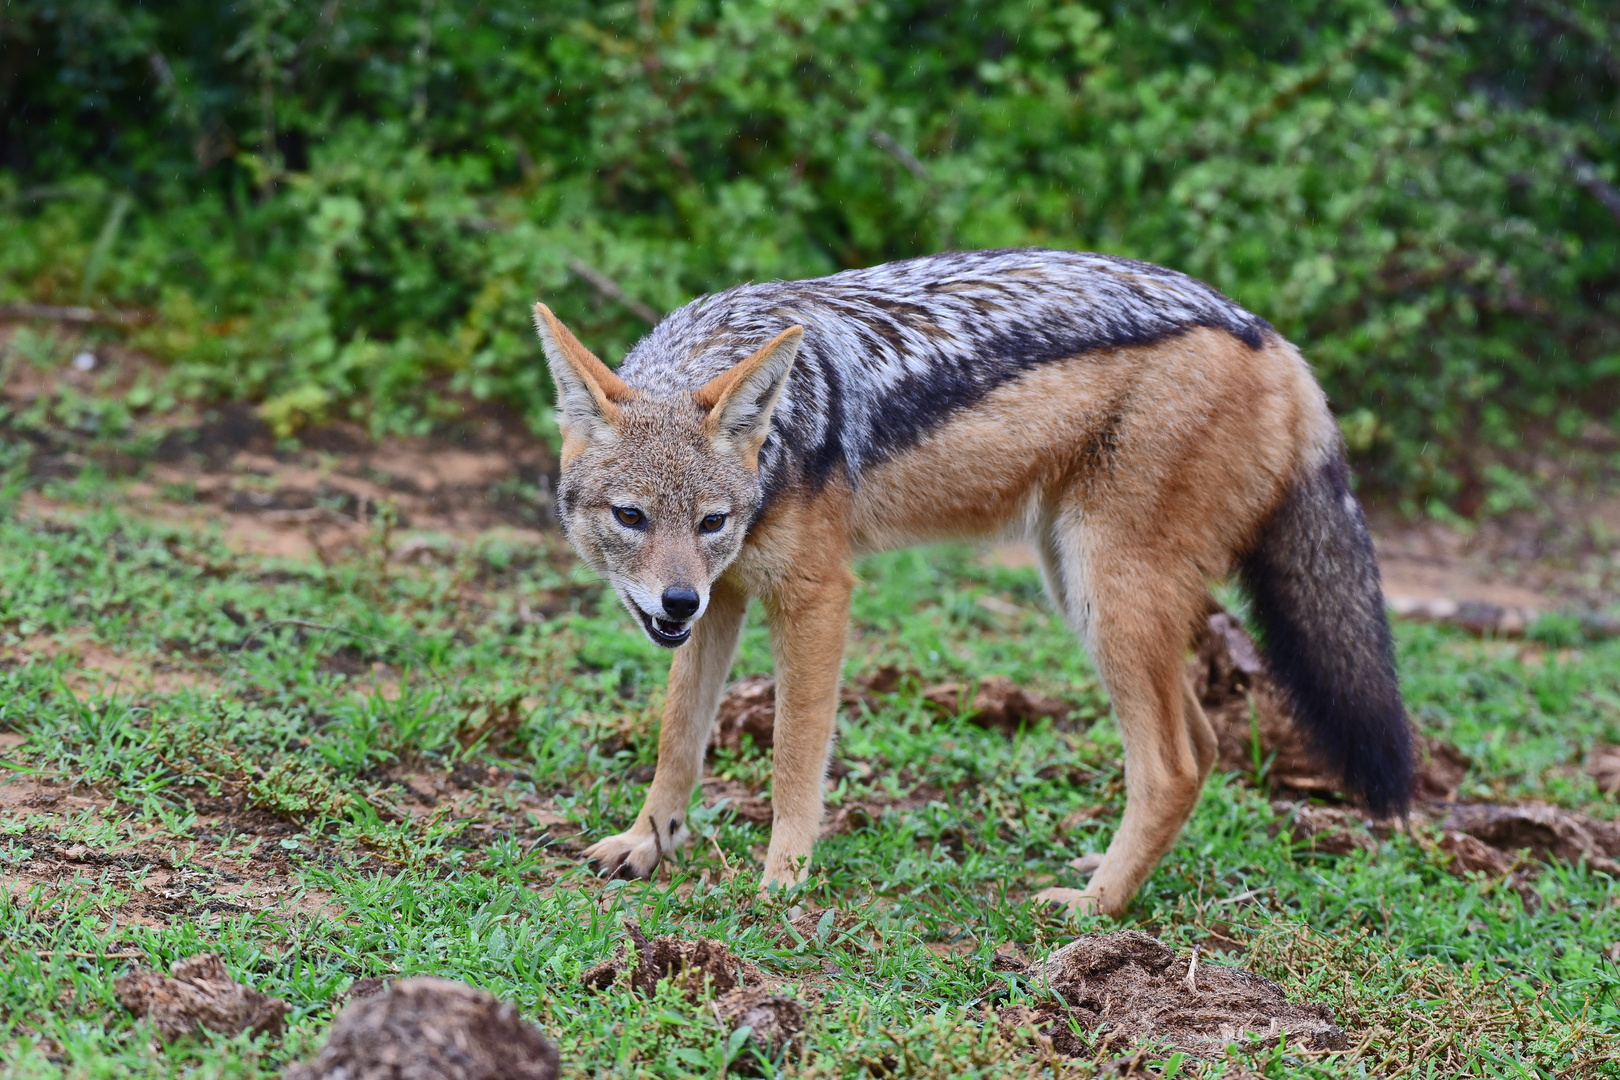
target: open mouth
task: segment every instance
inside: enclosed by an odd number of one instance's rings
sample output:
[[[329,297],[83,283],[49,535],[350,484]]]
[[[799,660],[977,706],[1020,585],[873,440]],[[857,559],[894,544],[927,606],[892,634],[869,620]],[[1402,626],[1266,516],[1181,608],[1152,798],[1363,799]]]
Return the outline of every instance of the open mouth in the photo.
[[[684,643],[691,636],[691,626],[687,623],[675,622],[652,616],[636,605],[636,611],[641,619],[646,633],[654,643],[663,647],[673,649]]]

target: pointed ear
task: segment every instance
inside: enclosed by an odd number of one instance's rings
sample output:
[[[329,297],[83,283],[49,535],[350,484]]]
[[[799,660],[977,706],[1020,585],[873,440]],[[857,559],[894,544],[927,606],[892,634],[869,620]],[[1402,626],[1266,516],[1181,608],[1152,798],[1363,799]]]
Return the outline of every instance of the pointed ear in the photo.
[[[772,412],[785,385],[804,333],[803,326],[795,326],[782,332],[751,355],[697,389],[693,395],[699,405],[709,410],[703,427],[718,446],[736,449],[751,467],[757,467],[757,454],[767,434]]]
[[[613,428],[620,416],[619,404],[635,396],[635,391],[588,350],[544,304],[535,304],[535,323],[558,394],[559,425],[563,430],[565,443],[614,436]]]

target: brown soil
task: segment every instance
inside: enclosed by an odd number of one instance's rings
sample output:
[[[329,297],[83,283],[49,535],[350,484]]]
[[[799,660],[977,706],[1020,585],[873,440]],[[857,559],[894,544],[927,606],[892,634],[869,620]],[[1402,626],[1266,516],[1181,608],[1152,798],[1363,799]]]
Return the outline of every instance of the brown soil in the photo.
[[[1541,903],[1532,883],[1544,863],[1559,862],[1574,865],[1583,862],[1601,872],[1620,875],[1620,824],[1541,803],[1510,805],[1432,801],[1415,806],[1405,826],[1432,842],[1441,864],[1453,875],[1482,874],[1515,891],[1532,910]],[[1387,835],[1392,825],[1372,820],[1357,809],[1274,802],[1273,809],[1287,817],[1286,826],[1294,838],[1313,853],[1336,854],[1376,849],[1378,835]]]
[[[1303,841],[1309,850],[1322,853],[1344,855],[1358,850],[1365,851],[1376,850],[1378,842],[1361,815],[1346,809],[1302,804],[1293,808],[1289,826],[1291,833],[1296,840]]]
[[[503,526],[538,544],[549,537],[537,531],[549,523],[552,459],[546,448],[509,417],[493,409],[472,417],[452,435],[369,440],[362,430],[339,424],[306,433],[299,450],[278,446],[260,420],[242,407],[229,407],[196,425],[172,430],[160,445],[157,461],[129,494],[137,509],[173,517],[173,494],[189,492],[189,515],[220,526],[231,544],[241,550],[268,555],[329,558],[338,550],[361,543],[371,535],[385,506],[390,508],[398,528],[467,538]],[[539,492],[534,500],[517,494],[519,484]],[[405,557],[434,553],[432,547],[404,550]]]
[[[1317,1050],[1344,1049],[1347,1035],[1334,1024],[1332,1012],[1323,1004],[1290,1002],[1279,985],[1241,969],[1201,961],[1196,953],[1183,957],[1145,933],[1130,930],[1104,934],[1087,934],[1055,951],[1044,962],[1024,967],[1011,958],[998,957],[996,968],[1020,974],[1032,992],[1052,991],[1059,1000],[1003,1010],[997,1021],[1003,1031],[1031,1028],[1059,1054],[1075,1056],[1103,1051],[1117,1054],[1146,1043],[1205,1057],[1217,1055],[1230,1043],[1275,1045],[1284,1037],[1289,1045]]]
[[[624,925],[629,941],[618,946],[614,956],[587,969],[580,977],[581,986],[604,991],[626,977],[631,988],[651,997],[660,981],[668,980],[694,1002],[742,987],[764,987],[765,977],[757,967],[736,957],[725,944],[710,939],[688,940],[672,935],[648,940],[635,920],[626,919]]]
[[[542,441],[532,436],[517,415],[495,405],[466,401],[462,420],[433,436],[372,439],[356,424],[334,423],[301,431],[298,444],[280,443],[252,407],[236,404],[179,413],[142,425],[157,448],[154,461],[143,462],[65,430],[27,432],[35,447],[29,465],[36,477],[71,476],[94,462],[116,475],[140,474],[127,493],[130,509],[155,517],[217,526],[237,550],[283,557],[325,557],[369,538],[381,508],[390,505],[400,528],[467,538],[503,526],[535,541],[549,522],[554,458]],[[47,372],[21,361],[5,365],[0,404],[20,413],[36,401],[69,388],[81,395],[118,396],[143,378],[161,377],[161,371],[136,351],[105,342],[94,346],[96,367],[82,372],[65,362]],[[65,356],[77,350],[75,333],[59,332]],[[0,322],[0,343],[14,328]]]
[[[992,675],[980,679],[976,685],[946,683],[928,687],[923,692],[923,699],[937,710],[947,715],[962,714],[971,722],[983,727],[998,729],[1014,735],[1019,728],[1042,719],[1065,720],[1074,712],[1074,707],[1067,702],[1019,687],[1006,677]]]
[[[733,1030],[746,1026],[751,1029],[747,1040],[759,1054],[771,1059],[786,1050],[804,1028],[807,1016],[804,1004],[793,997],[778,993],[758,967],[735,956],[725,944],[711,939],[688,940],[672,935],[649,940],[635,921],[626,918],[624,925],[630,942],[619,945],[613,957],[582,972],[580,983],[588,989],[606,990],[623,981],[640,994],[653,996],[660,981],[667,981],[694,1003],[710,1000],[718,1021]]]
[[[792,997],[771,993],[763,988],[739,987],[720,996],[714,1003],[715,1015],[720,1022],[732,1030],[747,1026],[750,1030],[748,1040],[761,1055],[770,1059],[789,1049],[805,1026],[807,1017],[805,1005]]]
[[[772,805],[768,799],[758,796],[748,787],[739,782],[715,777],[705,777],[700,784],[704,807],[712,808],[724,801],[727,809],[738,819],[756,825],[770,825],[773,819]]]
[[[1531,614],[1555,608],[1600,609],[1613,605],[1620,590],[1620,562],[1616,559],[1620,530],[1620,495],[1595,489],[1564,491],[1548,489],[1541,492],[1537,513],[1519,511],[1479,522],[1466,531],[1438,523],[1404,521],[1386,508],[1372,507],[1369,515],[1376,539],[1386,595],[1395,603],[1446,601],[1461,605],[1473,603]]]
[[[751,738],[756,748],[772,748],[774,740],[775,682],[770,675],[757,674],[744,677],[728,688],[722,699],[711,736],[710,749],[725,749],[735,752],[739,750],[745,735]]]
[[[14,855],[0,888],[19,898],[40,885],[67,893],[76,891],[75,880],[110,872],[129,877],[127,899],[112,912],[121,923],[154,926],[253,912],[276,915],[334,913],[335,897],[328,892],[304,888],[279,841],[302,832],[296,822],[225,800],[193,802],[199,813],[188,836],[195,844],[169,836],[133,817],[113,800],[92,788],[57,782],[53,778],[7,772],[0,775],[0,825],[8,826],[4,841]],[[114,839],[93,846],[71,837],[94,818],[111,825]],[[304,845],[299,852],[306,857],[321,854]],[[15,857],[26,848],[28,858]]]
[[[111,648],[97,641],[90,630],[72,630],[56,636],[36,634],[10,645],[0,645],[0,662],[30,663],[53,660],[64,655],[69,657],[63,678],[71,691],[82,700],[93,694],[114,692],[124,695],[146,693],[169,695],[185,689],[208,689],[216,684],[212,676],[168,655],[134,655]]]
[[[1620,822],[1607,821],[1542,803],[1509,806],[1477,803],[1458,803],[1433,807],[1429,812],[1435,827],[1444,834],[1465,834],[1508,856],[1526,851],[1535,861],[1574,864],[1584,861],[1597,870],[1620,877]]]
[[[1596,781],[1599,788],[1607,794],[1613,795],[1620,794],[1620,745],[1599,745],[1591,749],[1588,755],[1585,771]]]
[[[874,710],[882,706],[882,699],[908,684],[919,689],[924,702],[941,715],[960,715],[980,726],[1015,734],[1020,727],[1044,719],[1066,721],[1075,711],[1070,703],[1020,687],[1004,676],[988,675],[973,683],[950,682],[922,687],[916,672],[885,666],[847,683],[841,690],[841,706],[851,712],[865,706]],[[746,734],[758,749],[774,746],[775,680],[768,674],[749,674],[729,687],[721,700],[709,750],[724,749],[736,752]]]
[[[1473,632],[1504,636],[1520,635],[1542,614],[1560,609],[1583,613],[1583,627],[1591,637],[1620,636],[1620,617],[1602,613],[1620,601],[1620,494],[1596,490],[1578,494],[1546,493],[1540,513],[1515,512],[1462,529],[1435,522],[1411,522],[1386,507],[1369,507],[1386,599],[1397,615],[1417,621],[1434,621],[1458,625]],[[1012,566],[1036,566],[1036,552],[1024,542],[995,544],[988,556],[995,563]]]
[[[352,1001],[336,1019],[323,1049],[308,1063],[294,1065],[284,1072],[285,1080],[555,1080],[559,1071],[558,1049],[533,1026],[521,1018],[514,1007],[481,990],[437,978],[415,977]]]
[[[284,1028],[284,1016],[292,1009],[285,1001],[264,994],[231,978],[217,955],[203,954],[175,962],[168,977],[155,970],[141,969],[116,979],[113,986],[119,1003],[135,1015],[150,1021],[159,1040],[166,1042],[198,1034],[201,1028],[232,1037],[248,1030],[257,1034],[279,1034]]]

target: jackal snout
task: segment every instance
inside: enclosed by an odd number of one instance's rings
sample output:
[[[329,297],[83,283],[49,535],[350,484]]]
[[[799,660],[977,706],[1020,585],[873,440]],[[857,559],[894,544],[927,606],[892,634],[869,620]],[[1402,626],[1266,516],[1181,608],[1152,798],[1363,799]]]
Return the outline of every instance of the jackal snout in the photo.
[[[672,620],[685,621],[696,615],[701,604],[701,598],[696,590],[687,586],[666,587],[661,596],[664,613]]]

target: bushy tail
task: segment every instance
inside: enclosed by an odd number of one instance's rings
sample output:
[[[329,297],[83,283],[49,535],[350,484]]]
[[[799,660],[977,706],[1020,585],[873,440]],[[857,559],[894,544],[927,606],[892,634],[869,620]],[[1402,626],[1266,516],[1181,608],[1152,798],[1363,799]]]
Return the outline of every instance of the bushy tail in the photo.
[[[1253,548],[1240,565],[1240,578],[1249,593],[1271,675],[1287,696],[1294,716],[1326,766],[1339,774],[1348,790],[1361,796],[1372,811],[1382,816],[1404,811],[1408,802],[1413,766],[1410,734],[1394,667],[1393,652],[1373,545],[1362,510],[1350,491],[1346,463],[1338,454],[1302,478],[1257,534]]]

